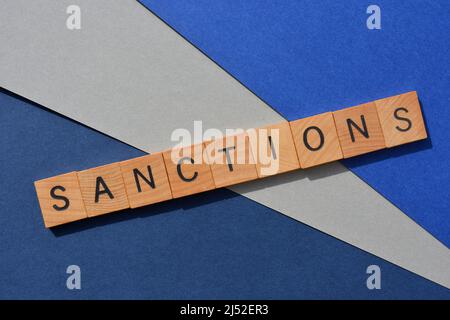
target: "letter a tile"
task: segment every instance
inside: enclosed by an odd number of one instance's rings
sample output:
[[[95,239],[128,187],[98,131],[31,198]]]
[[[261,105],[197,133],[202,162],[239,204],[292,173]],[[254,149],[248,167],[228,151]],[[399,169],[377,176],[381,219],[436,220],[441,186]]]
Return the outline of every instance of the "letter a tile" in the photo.
[[[82,195],[87,212],[89,217],[96,216],[129,208],[129,206],[124,183],[119,163],[114,163],[102,166],[78,172],[78,177]]]

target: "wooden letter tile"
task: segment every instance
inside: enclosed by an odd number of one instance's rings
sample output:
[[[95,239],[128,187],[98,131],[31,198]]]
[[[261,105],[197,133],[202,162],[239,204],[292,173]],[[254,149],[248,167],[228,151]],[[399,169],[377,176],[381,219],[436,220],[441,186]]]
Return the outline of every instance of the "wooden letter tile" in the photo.
[[[131,208],[139,207],[172,199],[172,195],[162,153],[161,152],[120,162],[120,166],[127,193],[129,203]]]
[[[49,228],[55,226],[82,219],[87,218],[87,213],[85,209],[76,172],[73,172],[65,174],[41,180],[34,182],[44,221],[45,227]]]
[[[113,163],[111,164],[102,166],[82,171],[77,173],[82,195],[87,213],[89,217],[96,216],[124,209],[129,208],[129,205],[121,171],[119,163]]]
[[[204,157],[204,145],[202,143],[182,148],[166,150],[163,154],[164,160],[166,167],[172,192],[173,198],[177,198],[214,189],[215,187],[210,167]]]
[[[290,122],[290,125],[294,139],[295,145],[300,162],[301,168],[307,168],[321,164],[338,160],[343,158],[341,149],[332,113],[330,112]]]
[[[340,143],[344,158],[347,158],[367,153],[385,148],[385,144],[381,126],[379,122],[376,107],[374,102],[364,104],[333,112],[333,115],[335,122]]]
[[[290,128],[289,122],[284,122],[277,124],[255,129],[251,129],[247,131],[249,137],[252,156],[256,162],[256,166],[258,177],[263,177],[282,173],[300,168],[295,147]]]
[[[378,113],[386,144],[388,148],[415,141],[419,140],[426,139],[427,135],[421,111],[420,105],[418,100],[417,93],[414,91],[403,94],[375,101]]]
[[[249,139],[247,134],[241,134],[237,135],[229,136],[212,141],[206,142],[206,152],[211,168],[215,184],[217,188],[236,184],[247,181],[253,180],[258,178],[255,162],[251,153]]]

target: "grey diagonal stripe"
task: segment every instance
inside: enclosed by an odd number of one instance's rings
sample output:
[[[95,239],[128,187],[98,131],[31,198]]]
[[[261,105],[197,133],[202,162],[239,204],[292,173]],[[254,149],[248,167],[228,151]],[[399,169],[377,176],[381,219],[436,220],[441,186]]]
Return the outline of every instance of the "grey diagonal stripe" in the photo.
[[[136,147],[151,152],[171,147],[170,134],[176,128],[192,128],[194,120],[203,120],[203,126],[215,128],[255,127],[279,122],[283,119],[268,106],[137,2],[130,0],[115,1],[99,0],[54,1],[2,0],[0,14],[0,85],[5,88]],[[336,163],[309,170],[299,171],[234,187],[233,190],[282,213],[449,288],[450,284],[450,251],[438,241],[340,164]],[[82,16],[81,30],[71,31],[66,28],[66,7],[71,4],[79,4]]]

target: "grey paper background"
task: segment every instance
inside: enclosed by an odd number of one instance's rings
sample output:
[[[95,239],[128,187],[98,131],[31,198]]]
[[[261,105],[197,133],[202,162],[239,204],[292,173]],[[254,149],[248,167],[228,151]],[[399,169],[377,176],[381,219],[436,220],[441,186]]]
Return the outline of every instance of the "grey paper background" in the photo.
[[[0,15],[0,40],[3,45],[0,49],[0,85],[5,88],[140,149],[150,152],[162,150],[171,146],[171,132],[177,128],[192,129],[194,120],[202,120],[204,128],[249,128],[283,121],[278,114],[144,8],[134,0],[112,1],[101,0],[51,1],[2,0]],[[438,283],[450,288],[450,255],[449,250],[339,163],[335,163],[313,169],[295,172],[234,187],[233,190],[267,206]],[[82,30],[70,31],[65,27],[66,9],[69,4],[78,4],[82,10]]]

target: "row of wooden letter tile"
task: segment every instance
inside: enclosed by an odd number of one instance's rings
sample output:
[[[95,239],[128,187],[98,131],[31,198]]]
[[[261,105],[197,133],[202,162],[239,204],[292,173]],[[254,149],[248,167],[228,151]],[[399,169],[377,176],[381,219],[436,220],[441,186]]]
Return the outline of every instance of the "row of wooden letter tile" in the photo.
[[[255,129],[256,135],[262,129],[267,129],[268,135],[266,139],[271,136],[270,132],[277,128],[278,139],[275,141],[277,153],[266,150],[269,155],[278,159],[277,171],[269,172],[259,158],[259,144],[249,141],[249,132],[180,149],[180,161],[174,162],[172,155],[172,149],[165,151],[117,163],[110,164],[78,172],[73,172],[37,181],[35,185],[46,228],[51,227],[128,208],[134,208],[185,196],[289,171],[313,166],[423,139],[427,136],[416,92],[415,91],[340,110],[293,121]],[[214,154],[224,158],[222,162],[216,163],[212,161],[193,161],[197,159],[211,158],[204,153],[208,148]],[[232,149],[239,138],[246,139],[242,150]],[[242,151],[248,160],[243,163],[235,160]],[[216,149],[219,144],[222,152],[218,153]],[[189,157],[183,157],[183,153],[189,154]]]

